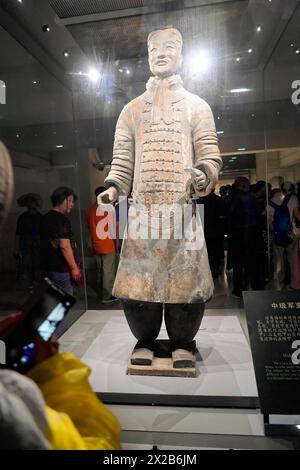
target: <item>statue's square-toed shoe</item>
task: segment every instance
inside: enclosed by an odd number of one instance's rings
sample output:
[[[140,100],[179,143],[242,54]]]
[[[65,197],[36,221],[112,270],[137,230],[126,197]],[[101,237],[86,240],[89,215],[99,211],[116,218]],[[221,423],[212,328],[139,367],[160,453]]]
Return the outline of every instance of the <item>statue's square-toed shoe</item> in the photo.
[[[183,349],[177,349],[172,352],[172,356],[173,368],[194,368],[196,363],[195,354],[194,352]]]
[[[147,348],[139,348],[134,350],[131,356],[130,361],[132,365],[149,366],[151,367],[154,356],[154,352]]]

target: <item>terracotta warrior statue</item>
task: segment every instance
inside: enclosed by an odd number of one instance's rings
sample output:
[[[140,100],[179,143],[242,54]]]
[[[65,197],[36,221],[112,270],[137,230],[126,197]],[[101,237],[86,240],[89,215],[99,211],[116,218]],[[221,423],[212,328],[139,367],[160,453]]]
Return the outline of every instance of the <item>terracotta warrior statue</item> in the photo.
[[[120,195],[130,196],[134,204],[139,204],[149,216],[150,228],[157,224],[160,216],[151,215],[151,208],[158,204],[167,207],[178,207],[210,193],[215,186],[222,163],[213,115],[209,105],[202,99],[184,89],[179,72],[182,62],[182,35],[177,29],[169,28],[151,32],[148,37],[149,66],[154,76],[149,79],[145,92],[126,105],[120,115],[116,129],[111,169],[105,181],[106,191],[100,195],[102,201],[115,203]],[[192,250],[186,239],[172,236],[168,238],[146,237],[140,239],[131,235],[130,230],[137,213],[129,207],[128,232],[123,243],[119,266],[112,294],[121,299],[127,321],[133,334],[139,340],[131,359],[131,364],[151,365],[154,342],[159,333],[164,315],[167,332],[171,343],[173,368],[195,367],[194,357],[191,353],[193,340],[200,326],[204,312],[205,304],[213,295],[213,286],[201,220],[193,215],[200,243]]]

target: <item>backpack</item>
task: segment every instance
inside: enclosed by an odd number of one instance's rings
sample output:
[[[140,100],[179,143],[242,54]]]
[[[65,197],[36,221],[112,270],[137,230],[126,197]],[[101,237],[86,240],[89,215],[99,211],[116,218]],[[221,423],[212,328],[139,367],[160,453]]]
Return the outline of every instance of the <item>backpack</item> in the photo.
[[[282,204],[278,205],[270,201],[270,206],[274,208],[273,228],[274,238],[274,243],[279,246],[285,247],[289,245],[293,240],[292,222],[290,216],[288,205],[291,195],[286,196]]]

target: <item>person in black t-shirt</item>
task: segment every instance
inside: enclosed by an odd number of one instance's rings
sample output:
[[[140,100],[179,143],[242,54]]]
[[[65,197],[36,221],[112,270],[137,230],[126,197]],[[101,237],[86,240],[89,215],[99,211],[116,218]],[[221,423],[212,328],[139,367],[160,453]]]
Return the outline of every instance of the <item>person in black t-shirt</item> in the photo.
[[[18,272],[18,279],[29,282],[31,287],[40,280],[40,230],[42,215],[38,210],[38,208],[42,203],[39,195],[32,193],[22,195],[18,200],[19,207],[27,207],[27,211],[22,214],[18,217],[17,224],[15,241],[14,254],[15,258],[19,261]]]
[[[66,187],[56,188],[51,197],[53,209],[43,216],[41,234],[41,244],[42,266],[48,277],[69,294],[73,295],[73,289],[72,280],[79,282],[81,278],[81,273],[75,259],[72,244],[72,231],[70,222],[66,215],[71,212],[77,197],[72,189]]]

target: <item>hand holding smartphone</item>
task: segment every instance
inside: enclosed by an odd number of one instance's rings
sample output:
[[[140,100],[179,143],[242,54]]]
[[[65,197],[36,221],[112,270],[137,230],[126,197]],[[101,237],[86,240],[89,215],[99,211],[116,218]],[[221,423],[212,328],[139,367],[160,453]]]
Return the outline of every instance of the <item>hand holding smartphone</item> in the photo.
[[[20,320],[15,326],[11,328],[2,337],[6,345],[6,366],[20,372],[27,372],[36,362],[38,349],[34,341],[36,337],[40,337],[44,341],[50,341],[57,328],[69,310],[75,303],[75,298],[66,293],[46,277],[21,309],[22,313]],[[49,344],[49,348],[54,346]]]

